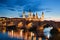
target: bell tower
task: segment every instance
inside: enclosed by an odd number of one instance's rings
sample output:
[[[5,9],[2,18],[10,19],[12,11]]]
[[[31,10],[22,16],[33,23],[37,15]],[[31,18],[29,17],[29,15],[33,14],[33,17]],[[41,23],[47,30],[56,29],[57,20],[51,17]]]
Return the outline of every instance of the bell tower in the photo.
[[[28,18],[31,18],[32,14],[30,9],[29,8]]]
[[[38,15],[36,11],[36,13],[35,18],[38,19]]]
[[[23,11],[23,12],[22,15],[23,13],[23,18],[25,18],[25,11]]]
[[[42,12],[41,21],[44,21],[44,12]]]

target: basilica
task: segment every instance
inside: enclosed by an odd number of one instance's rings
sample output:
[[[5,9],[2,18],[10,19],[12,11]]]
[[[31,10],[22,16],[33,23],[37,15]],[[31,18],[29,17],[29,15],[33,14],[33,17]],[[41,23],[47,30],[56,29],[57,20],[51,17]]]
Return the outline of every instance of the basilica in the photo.
[[[25,18],[27,20],[39,21],[44,21],[44,13],[43,11],[41,17],[38,17],[38,13],[35,14],[31,12],[28,12],[28,16],[27,18],[25,12],[22,13],[22,18]]]

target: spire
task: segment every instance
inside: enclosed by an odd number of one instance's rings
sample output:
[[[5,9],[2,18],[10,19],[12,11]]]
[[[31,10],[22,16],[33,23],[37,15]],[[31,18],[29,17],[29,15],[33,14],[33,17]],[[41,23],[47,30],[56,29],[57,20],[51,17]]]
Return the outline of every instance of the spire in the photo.
[[[25,11],[23,11],[23,18],[25,18]]]
[[[35,18],[35,14],[33,12],[33,18]]]
[[[42,16],[44,19],[44,12],[42,12]]]
[[[42,16],[44,16],[44,12],[42,12]]]
[[[36,18],[38,18],[38,15],[36,11]]]
[[[36,11],[36,16],[38,16],[37,12]]]
[[[41,21],[45,20],[44,19],[44,12],[42,12]]]
[[[28,18],[31,18],[32,14],[30,9],[29,8]]]
[[[35,16],[34,12],[33,15],[34,16]]]

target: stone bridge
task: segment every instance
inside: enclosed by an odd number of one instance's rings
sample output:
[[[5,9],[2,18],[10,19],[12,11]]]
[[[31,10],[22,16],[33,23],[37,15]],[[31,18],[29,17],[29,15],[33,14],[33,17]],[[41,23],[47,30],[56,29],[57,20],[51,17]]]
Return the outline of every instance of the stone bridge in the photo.
[[[57,28],[55,27],[60,27],[59,23],[60,25],[60,22],[50,21],[45,21],[47,20],[41,21],[37,21],[33,20],[35,21],[31,20],[28,20],[21,18],[22,19],[18,18],[19,19],[14,18],[16,19],[11,19],[7,20],[6,25],[7,26],[11,25],[9,26],[14,25],[17,27],[21,27],[19,28],[24,27],[28,28],[33,27],[37,27],[37,28],[42,26],[43,28],[48,27],[52,27]]]
[[[44,30],[44,28],[46,28],[46,27],[54,27],[54,28],[57,28],[60,27],[60,22],[55,22],[55,21],[46,21],[45,19],[44,21],[28,20],[22,18],[12,18],[10,19],[10,18],[5,21],[4,20],[2,26],[4,26],[5,29],[7,28],[9,30],[10,27],[10,28],[15,30],[17,29],[18,30],[18,29],[24,29],[24,31],[33,31],[34,33],[36,33],[37,36],[43,36],[43,30]],[[5,28],[5,27],[7,27]]]

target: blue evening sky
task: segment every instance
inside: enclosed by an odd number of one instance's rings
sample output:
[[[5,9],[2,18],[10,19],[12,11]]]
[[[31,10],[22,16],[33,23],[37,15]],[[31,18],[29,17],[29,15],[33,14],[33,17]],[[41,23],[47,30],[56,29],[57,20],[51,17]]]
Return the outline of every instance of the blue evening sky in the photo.
[[[41,15],[42,10],[45,14],[45,18],[52,18],[50,17],[56,18],[60,18],[60,0],[0,0],[0,17],[20,17],[18,16],[22,15],[22,14],[23,9],[24,11],[28,12],[28,11],[30,8],[33,13],[37,12],[40,17]],[[26,14],[27,14],[27,13],[26,12]]]

